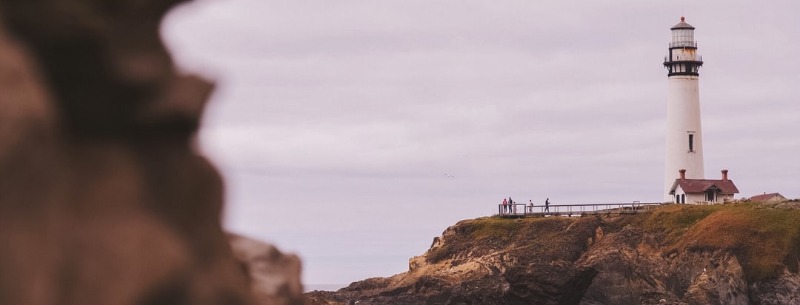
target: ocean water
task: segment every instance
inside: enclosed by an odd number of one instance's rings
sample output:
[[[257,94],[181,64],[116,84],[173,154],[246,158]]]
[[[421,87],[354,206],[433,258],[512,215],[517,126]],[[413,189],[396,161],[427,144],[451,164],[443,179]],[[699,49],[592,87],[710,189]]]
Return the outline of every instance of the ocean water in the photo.
[[[336,291],[349,285],[347,284],[304,284],[304,288],[305,292],[308,292],[316,290],[325,291]]]

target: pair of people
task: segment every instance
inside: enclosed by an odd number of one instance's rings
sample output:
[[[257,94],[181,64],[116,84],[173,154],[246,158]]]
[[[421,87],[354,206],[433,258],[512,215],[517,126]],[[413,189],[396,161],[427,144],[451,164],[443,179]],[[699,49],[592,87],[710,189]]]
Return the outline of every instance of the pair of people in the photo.
[[[516,213],[516,207],[514,206],[514,202],[512,198],[510,196],[508,199],[504,198],[503,200],[502,207],[502,213]]]
[[[547,198],[545,202],[545,207],[544,212],[549,212],[549,198]],[[532,200],[529,200],[529,203],[528,208],[530,212],[534,212],[533,211],[534,204],[532,202]]]

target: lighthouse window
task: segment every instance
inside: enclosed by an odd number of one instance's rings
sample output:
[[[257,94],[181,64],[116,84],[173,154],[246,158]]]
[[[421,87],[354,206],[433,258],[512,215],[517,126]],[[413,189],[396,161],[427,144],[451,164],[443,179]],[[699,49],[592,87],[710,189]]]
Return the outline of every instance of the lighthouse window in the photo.
[[[694,150],[694,134],[689,134],[689,152],[693,152]]]

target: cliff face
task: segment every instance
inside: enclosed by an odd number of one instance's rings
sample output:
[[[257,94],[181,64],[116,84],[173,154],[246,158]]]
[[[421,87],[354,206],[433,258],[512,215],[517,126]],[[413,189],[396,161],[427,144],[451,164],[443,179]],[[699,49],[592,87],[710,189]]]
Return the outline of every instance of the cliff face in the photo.
[[[665,206],[651,212],[635,215],[564,218],[559,217],[516,219],[485,218],[462,221],[444,231],[427,252],[410,260],[409,271],[387,278],[375,278],[357,282],[337,292],[313,292],[308,294],[312,304],[441,304],[687,304],[800,304],[798,264],[800,249],[800,203],[790,203],[768,205],[751,203],[719,206]]]

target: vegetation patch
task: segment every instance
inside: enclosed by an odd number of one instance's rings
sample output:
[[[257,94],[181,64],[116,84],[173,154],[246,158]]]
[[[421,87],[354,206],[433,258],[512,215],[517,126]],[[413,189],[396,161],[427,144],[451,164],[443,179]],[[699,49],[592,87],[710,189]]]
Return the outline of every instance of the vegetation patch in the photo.
[[[710,215],[692,227],[676,244],[676,248],[694,251],[715,250],[726,250],[736,254],[744,268],[745,274],[749,281],[754,282],[776,277],[782,273],[784,266],[792,270],[798,270],[798,264],[800,233],[800,210],[794,209],[775,209],[752,204],[742,204],[723,209]]]
[[[640,214],[635,222],[636,225],[651,233],[663,233],[665,238],[664,244],[673,244],[693,226],[710,215],[726,207],[723,205],[707,205],[703,206],[691,205],[669,205],[661,207],[650,213]]]
[[[650,212],[637,215],[624,222],[629,225],[643,228],[647,232],[662,236],[660,243],[665,253],[686,251],[729,251],[736,255],[743,267],[748,281],[755,282],[776,277],[782,273],[784,267],[788,267],[789,271],[797,272],[799,268],[798,263],[800,259],[800,208],[783,208],[760,203],[738,203],[721,205],[667,205]]]
[[[470,238],[481,240],[491,238],[506,238],[517,233],[524,224],[525,219],[506,219],[498,217],[490,217],[477,222],[473,223],[473,228],[470,233]]]

